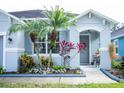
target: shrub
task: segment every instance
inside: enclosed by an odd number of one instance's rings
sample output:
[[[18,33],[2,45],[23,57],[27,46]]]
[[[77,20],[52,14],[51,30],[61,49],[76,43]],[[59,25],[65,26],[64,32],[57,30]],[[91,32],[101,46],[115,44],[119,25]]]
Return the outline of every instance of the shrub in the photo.
[[[119,56],[117,56],[115,50],[115,46],[112,42],[109,46],[109,54],[111,59],[115,59]]]
[[[43,66],[47,68],[49,59],[47,57],[43,56],[41,56],[41,62]],[[53,65],[53,62],[50,62],[50,67],[54,66]]]
[[[5,70],[1,65],[0,67],[0,74],[2,74],[6,71]]]
[[[28,70],[29,69],[30,69],[35,66],[35,62],[34,62],[33,58],[25,53],[21,55],[20,58],[20,65],[19,72],[27,72]]]
[[[121,62],[118,62],[112,61],[112,68],[121,69],[122,69],[122,67]]]
[[[65,69],[65,66],[53,66],[52,68],[55,70],[60,70]]]
[[[20,72],[18,73],[25,73],[29,71],[29,68],[25,67],[20,67],[18,71]]]

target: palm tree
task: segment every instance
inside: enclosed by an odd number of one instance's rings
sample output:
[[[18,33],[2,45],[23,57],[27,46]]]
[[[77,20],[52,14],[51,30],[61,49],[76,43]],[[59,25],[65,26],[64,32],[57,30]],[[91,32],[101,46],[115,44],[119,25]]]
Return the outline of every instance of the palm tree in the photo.
[[[66,12],[65,12],[63,8],[61,8],[58,6],[54,7],[56,8],[51,8],[51,11],[50,11],[46,9],[45,14],[44,12],[45,16],[49,19],[47,21],[43,21],[49,26],[47,27],[51,27],[50,42],[49,40],[50,44],[50,47],[49,56],[48,69],[50,65],[50,62],[52,62],[52,53],[53,47],[54,49],[56,45],[57,31],[59,29],[66,29],[70,26],[74,25],[75,24],[75,20],[71,21],[70,21],[73,17],[74,19],[74,15],[70,14],[72,13]]]
[[[35,48],[38,59],[40,65],[42,66],[41,62],[40,61],[39,48],[34,46],[36,39],[36,38],[40,38],[42,40],[45,36],[47,32],[48,30],[49,32],[49,28],[45,26],[47,25],[41,20],[35,20],[37,19],[30,21],[19,22],[15,24],[14,24],[10,27],[10,31],[9,34],[14,33],[19,31],[23,31],[28,33],[33,44],[34,49]]]

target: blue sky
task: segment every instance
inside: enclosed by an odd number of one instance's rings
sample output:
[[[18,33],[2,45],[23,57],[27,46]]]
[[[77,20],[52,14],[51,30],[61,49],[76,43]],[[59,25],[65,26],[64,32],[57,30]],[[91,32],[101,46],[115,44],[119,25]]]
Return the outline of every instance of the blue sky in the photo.
[[[81,13],[89,9],[93,9],[101,13],[118,21],[124,23],[124,11],[123,13],[124,5],[124,1],[122,0],[0,0],[0,9],[2,9],[6,11],[18,11],[25,10],[40,9],[44,9],[44,5],[45,6],[48,8],[50,8],[52,6],[59,5],[65,9],[67,11],[72,11],[74,13]]]

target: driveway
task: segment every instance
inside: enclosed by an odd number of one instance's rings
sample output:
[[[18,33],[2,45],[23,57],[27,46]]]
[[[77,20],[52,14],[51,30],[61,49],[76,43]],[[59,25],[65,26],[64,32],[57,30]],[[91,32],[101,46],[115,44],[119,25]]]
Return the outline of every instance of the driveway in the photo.
[[[52,77],[47,77],[43,78],[42,76],[42,78],[36,77],[37,78],[33,77],[29,77],[21,78],[23,77],[18,78],[14,77],[15,78],[0,78],[0,82],[7,82],[20,83],[24,83],[22,82],[27,83],[36,83],[40,84],[55,83],[59,83],[74,84],[79,84],[94,83],[116,83],[116,81],[114,81],[109,78],[100,71],[99,68],[87,66],[81,66],[81,70],[82,68],[83,70],[86,75],[86,77],[54,77],[50,78]]]

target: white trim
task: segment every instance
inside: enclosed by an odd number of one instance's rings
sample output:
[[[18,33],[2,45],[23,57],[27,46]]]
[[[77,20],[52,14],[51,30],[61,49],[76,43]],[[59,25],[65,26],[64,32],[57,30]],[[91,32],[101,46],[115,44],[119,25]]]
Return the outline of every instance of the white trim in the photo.
[[[45,49],[46,54],[45,52],[46,56],[48,53],[48,40],[47,42],[48,38],[48,34],[46,34],[45,41],[46,39],[45,43],[46,41],[45,45],[46,43],[46,49],[45,47],[46,51]]]
[[[108,51],[108,48],[102,47],[98,49],[100,50],[98,51]]]
[[[0,32],[0,35],[6,35],[8,33],[4,32]]]
[[[6,52],[20,52],[18,51],[23,52],[26,50],[23,48],[6,48]]]
[[[88,36],[89,38],[89,63],[91,63],[91,35],[89,34],[79,34],[79,43],[80,41],[80,36]]]
[[[9,13],[4,11],[5,10],[0,9],[0,12],[14,19],[23,23],[25,23],[17,17],[12,15],[12,14]]]
[[[2,36],[3,40],[3,60],[2,61],[4,62],[2,62],[4,69],[5,67],[6,59],[6,55],[5,51],[6,47],[6,32],[0,32],[0,36]]]
[[[120,55],[118,54],[119,52],[119,40],[117,39],[116,38],[113,42],[115,46],[116,54]],[[117,47],[117,51],[116,49]]]
[[[48,18],[41,18],[35,17],[37,18],[20,18],[23,20],[48,20]]]
[[[89,13],[92,13],[100,17],[104,18],[110,22],[115,23],[113,24],[118,24],[119,22],[104,15],[99,13],[100,12],[97,12],[91,9],[88,10],[79,15],[75,18],[71,20],[70,21],[70,22],[76,19],[78,19],[83,16]]]
[[[124,37],[124,34],[122,34],[117,36],[111,37],[111,40],[122,37]]]
[[[6,35],[4,35],[3,38],[3,66],[5,69],[6,65],[6,51],[5,53],[6,47]]]

